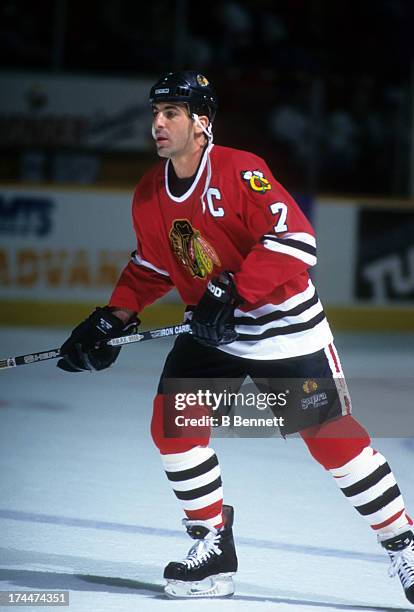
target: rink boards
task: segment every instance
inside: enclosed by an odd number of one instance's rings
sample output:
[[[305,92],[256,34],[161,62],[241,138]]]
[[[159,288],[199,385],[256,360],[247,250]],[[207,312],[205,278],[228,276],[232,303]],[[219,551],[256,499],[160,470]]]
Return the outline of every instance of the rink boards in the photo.
[[[36,186],[26,187],[10,185],[0,188],[0,230],[2,237],[0,249],[0,324],[29,325],[71,325],[97,305],[106,303],[122,268],[135,248],[130,212],[132,190]],[[335,329],[414,330],[414,205],[412,201],[351,198],[316,197],[311,209],[311,219],[317,233],[318,245],[318,265],[313,272],[321,299]],[[180,322],[183,310],[175,292],[171,292],[158,304],[148,308],[143,321],[148,325]]]

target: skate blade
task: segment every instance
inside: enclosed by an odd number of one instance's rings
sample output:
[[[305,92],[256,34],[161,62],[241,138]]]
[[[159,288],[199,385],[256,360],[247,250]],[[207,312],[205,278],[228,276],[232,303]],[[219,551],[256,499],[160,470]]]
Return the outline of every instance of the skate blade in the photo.
[[[209,577],[201,581],[195,582],[172,580],[168,580],[164,590],[167,597],[174,599],[205,598],[222,598],[231,597],[234,593],[233,573],[227,573]]]

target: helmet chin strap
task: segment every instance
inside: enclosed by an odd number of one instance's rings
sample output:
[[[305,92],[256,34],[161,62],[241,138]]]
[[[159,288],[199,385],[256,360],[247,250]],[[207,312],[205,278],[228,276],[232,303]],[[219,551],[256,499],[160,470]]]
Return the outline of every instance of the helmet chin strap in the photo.
[[[205,185],[201,196],[201,200],[203,215],[206,211],[206,206],[204,198],[207,191],[209,187],[212,173],[211,168],[211,163],[209,154],[211,148],[213,144],[213,139],[212,126],[211,121],[206,129],[199,119],[199,115],[195,113],[191,113],[191,117],[202,130],[206,136],[208,140],[208,144],[206,153],[207,157],[207,175]],[[156,134],[155,129],[153,124],[151,128],[151,133],[154,140],[156,140]]]
[[[206,206],[204,198],[207,192],[210,185],[211,176],[212,174],[210,156],[210,150],[213,145],[213,140],[212,125],[210,121],[206,129],[201,122],[198,114],[192,112],[191,117],[202,130],[207,137],[208,141],[207,152],[206,150],[207,160],[207,175],[205,184],[203,192],[200,199],[201,199],[202,209],[203,215],[206,211]]]
[[[191,116],[192,118],[196,123],[202,130],[207,137],[210,145],[213,141],[212,125],[210,121],[207,128],[206,129],[199,119],[199,115],[195,113],[192,113]]]

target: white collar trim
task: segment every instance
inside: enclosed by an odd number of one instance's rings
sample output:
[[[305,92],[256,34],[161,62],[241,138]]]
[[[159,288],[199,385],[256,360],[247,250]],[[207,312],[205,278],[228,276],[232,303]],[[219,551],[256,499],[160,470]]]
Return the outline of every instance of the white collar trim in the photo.
[[[207,147],[203,155],[203,157],[197,173],[195,178],[190,188],[182,196],[178,197],[175,196],[170,192],[168,180],[168,172],[170,161],[170,159],[168,159],[165,165],[165,186],[167,194],[169,198],[176,202],[182,202],[186,200],[192,194],[196,187],[205,168],[208,156],[214,145],[212,142]]]

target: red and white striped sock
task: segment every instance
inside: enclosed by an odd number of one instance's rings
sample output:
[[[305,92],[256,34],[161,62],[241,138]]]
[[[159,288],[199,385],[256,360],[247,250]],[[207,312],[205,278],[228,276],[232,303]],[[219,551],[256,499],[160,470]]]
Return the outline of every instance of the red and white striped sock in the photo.
[[[341,467],[329,470],[339,487],[350,502],[369,524],[374,531],[380,536],[388,536],[398,532],[404,527],[408,527],[413,524],[411,519],[407,516],[403,498],[391,469],[384,456],[368,445],[354,458]]]
[[[171,484],[176,497],[180,500],[183,509],[188,519],[205,521],[211,526],[219,529],[223,524],[222,511],[223,493],[220,468],[217,457],[213,449],[206,447],[197,446],[189,450],[181,453],[161,455],[163,464],[167,477]]]

